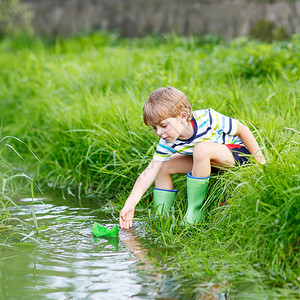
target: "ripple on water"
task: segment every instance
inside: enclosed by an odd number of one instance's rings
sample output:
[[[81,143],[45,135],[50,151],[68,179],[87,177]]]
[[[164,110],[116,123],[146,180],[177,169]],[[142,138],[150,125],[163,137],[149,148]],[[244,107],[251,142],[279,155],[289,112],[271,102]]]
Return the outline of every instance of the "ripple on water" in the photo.
[[[134,239],[133,233],[120,234],[120,238],[107,239],[94,237],[91,232],[92,225],[95,220],[100,223],[105,224],[109,227],[117,224],[117,219],[113,223],[103,214],[93,210],[98,209],[98,203],[81,203],[83,207],[76,207],[74,200],[70,201],[47,198],[23,198],[18,202],[21,212],[17,207],[11,210],[13,214],[28,221],[32,221],[31,210],[33,206],[39,227],[43,226],[45,229],[40,231],[33,237],[42,243],[35,248],[22,248],[6,249],[0,261],[0,279],[2,295],[6,298],[27,299],[35,298],[42,299],[151,299],[155,293],[155,288],[149,288],[149,282],[153,282],[153,278],[141,280],[141,271],[136,268],[137,259],[133,254],[134,249],[130,249],[123,241],[129,238]],[[152,291],[143,294],[142,298],[138,297],[145,288]],[[147,294],[152,296],[148,298]]]

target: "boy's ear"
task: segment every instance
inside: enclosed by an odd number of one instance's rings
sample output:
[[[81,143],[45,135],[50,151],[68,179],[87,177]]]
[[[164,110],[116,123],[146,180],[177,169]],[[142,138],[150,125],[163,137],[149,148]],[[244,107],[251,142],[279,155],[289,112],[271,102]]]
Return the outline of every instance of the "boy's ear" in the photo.
[[[188,115],[189,115],[187,111],[182,111],[180,114],[180,118],[182,121],[186,121],[188,117]]]

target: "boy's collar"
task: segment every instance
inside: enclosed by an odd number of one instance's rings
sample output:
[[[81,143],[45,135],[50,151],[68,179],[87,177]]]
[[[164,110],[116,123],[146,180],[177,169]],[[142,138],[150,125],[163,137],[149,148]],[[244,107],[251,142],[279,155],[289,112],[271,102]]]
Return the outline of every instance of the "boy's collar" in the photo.
[[[192,121],[191,119],[191,122],[193,129],[194,132],[192,136],[188,139],[178,139],[178,140],[186,142],[191,142],[196,137],[197,133],[197,124],[195,119],[193,115]]]

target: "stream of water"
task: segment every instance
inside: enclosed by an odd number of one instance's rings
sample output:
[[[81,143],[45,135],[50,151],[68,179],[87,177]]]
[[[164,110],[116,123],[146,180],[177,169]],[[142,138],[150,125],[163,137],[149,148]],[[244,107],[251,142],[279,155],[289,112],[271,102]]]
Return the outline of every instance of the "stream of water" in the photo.
[[[118,238],[97,238],[92,235],[91,229],[94,221],[109,227],[117,224],[117,220],[112,220],[110,216],[99,210],[99,202],[92,200],[63,199],[61,195],[57,196],[51,195],[51,197],[37,198],[24,198],[16,201],[21,210],[15,208],[11,211],[13,215],[21,219],[33,222],[32,213],[32,206],[35,213],[38,227],[42,229],[22,239],[29,244],[15,247],[2,247],[0,251],[0,299],[132,299],[154,299],[158,297],[165,299],[177,299],[171,287],[169,291],[161,290],[162,275],[154,274],[143,258],[145,250],[136,238],[138,228],[130,231],[121,230]]]
[[[0,236],[0,243],[5,243],[14,247],[0,246],[0,299],[95,299],[99,300],[154,299],[172,300],[181,299],[188,299],[181,288],[181,283],[177,281],[169,274],[161,273],[153,267],[146,257],[146,248],[150,249],[151,245],[143,245],[140,238],[144,232],[143,228],[145,224],[135,221],[134,230],[120,230],[118,238],[98,238],[93,236],[91,229],[95,221],[110,228],[118,224],[118,220],[113,217],[109,209],[105,209],[102,204],[94,199],[86,199],[66,198],[61,194],[51,193],[49,197],[37,198],[28,198],[24,197],[16,201],[18,207],[12,207],[10,211],[16,219],[16,225],[20,229],[18,234],[9,236],[9,240],[4,240],[7,235]],[[231,292],[230,299],[261,299],[256,292],[251,292],[248,285],[244,292],[240,287],[240,292],[235,298]],[[207,297],[202,295],[194,295],[192,299],[224,299],[229,299],[229,295],[224,292],[220,294],[217,289]],[[28,224],[23,231],[21,220],[32,223],[32,231],[28,230]],[[34,228],[38,226],[38,232]]]

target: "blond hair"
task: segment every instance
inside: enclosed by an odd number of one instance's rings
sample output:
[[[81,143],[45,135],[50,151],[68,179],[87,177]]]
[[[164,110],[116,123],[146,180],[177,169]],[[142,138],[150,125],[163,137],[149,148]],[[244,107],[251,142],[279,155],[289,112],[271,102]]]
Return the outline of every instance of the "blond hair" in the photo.
[[[171,87],[163,87],[153,91],[149,96],[144,106],[143,111],[143,115],[144,123],[149,126],[153,126],[158,124],[162,121],[168,118],[174,117],[178,117],[182,111],[188,111],[188,116],[187,121],[190,121],[192,118],[192,109],[189,101],[184,93],[175,88]]]

